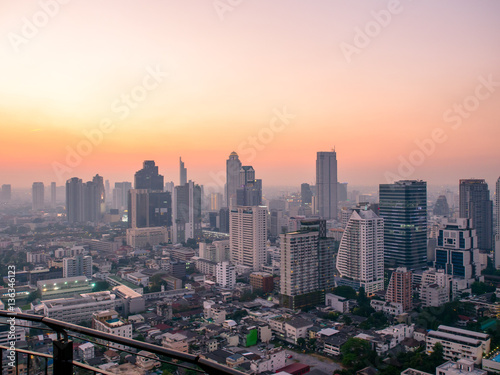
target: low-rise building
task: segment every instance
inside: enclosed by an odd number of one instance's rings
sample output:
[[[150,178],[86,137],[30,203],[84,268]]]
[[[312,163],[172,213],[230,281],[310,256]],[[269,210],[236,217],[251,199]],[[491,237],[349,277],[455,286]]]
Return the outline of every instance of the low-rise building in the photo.
[[[385,314],[394,316],[402,314],[404,312],[402,304],[397,302],[392,302],[377,300],[372,299],[370,303],[370,305],[374,310],[378,312],[382,312]]]
[[[132,338],[132,324],[128,323],[123,320],[115,310],[108,310],[100,312],[93,314],[92,324],[92,328],[93,328],[99,331],[115,335],[126,338]],[[110,342],[109,346],[113,348],[123,350],[128,346]]]
[[[325,302],[326,306],[330,306],[335,311],[337,311],[341,313],[345,313],[349,311],[349,301],[347,298],[335,295],[336,294],[327,293],[325,296]]]

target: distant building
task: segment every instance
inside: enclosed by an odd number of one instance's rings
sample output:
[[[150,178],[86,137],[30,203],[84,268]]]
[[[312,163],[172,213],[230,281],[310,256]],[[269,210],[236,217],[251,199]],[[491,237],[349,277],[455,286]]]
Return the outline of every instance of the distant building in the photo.
[[[132,182],[116,182],[112,194],[112,208],[124,211],[128,206],[128,193],[132,188]]]
[[[449,214],[449,208],[446,196],[444,195],[440,195],[437,200],[433,210],[433,214],[439,216],[448,216]]]
[[[1,189],[0,200],[1,201],[5,202],[9,202],[11,199],[11,185],[9,184],[3,184]]]
[[[57,189],[56,182],[51,182],[51,207],[54,208],[56,207],[57,195]]]
[[[316,169],[316,184],[318,204],[318,215],[323,219],[333,219],[338,220],[337,208],[338,204],[337,185],[338,182],[337,177],[337,163],[336,154],[335,150],[330,152],[317,152]]]
[[[75,256],[70,258],[63,258],[63,278],[69,278],[79,276],[85,276],[89,279],[93,278],[92,277],[92,256],[84,256],[83,254],[79,254]]]
[[[261,291],[265,293],[271,293],[274,289],[274,280],[273,275],[265,272],[254,272],[250,274],[250,284],[254,291]]]
[[[156,166],[154,161],[148,160],[143,162],[143,168],[135,173],[134,182],[134,189],[145,189],[155,191],[163,191],[164,185],[164,177],[158,173],[158,166]]]
[[[41,210],[45,207],[44,200],[44,186],[43,182],[34,182],[32,186],[32,207],[33,211]]]
[[[184,163],[181,158],[179,158],[180,176],[180,180],[179,186],[184,186],[187,182],[187,170],[184,165]]]
[[[472,219],[472,224],[476,231],[478,242],[478,248],[488,252],[493,250],[493,240],[494,236],[493,229],[493,203],[491,202],[487,183],[481,179],[461,179],[459,186],[459,197],[460,203],[459,207],[460,211],[459,214],[460,218],[467,218]]]
[[[173,201],[173,236],[172,243],[178,243],[185,242],[189,239],[196,239],[201,237],[201,187],[190,181],[184,185],[175,187]]]

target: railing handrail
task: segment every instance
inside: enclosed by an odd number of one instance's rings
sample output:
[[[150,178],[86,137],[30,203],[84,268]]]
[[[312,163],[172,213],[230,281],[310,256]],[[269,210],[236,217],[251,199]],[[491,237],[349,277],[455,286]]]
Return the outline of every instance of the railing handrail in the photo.
[[[155,354],[169,357],[178,360],[194,364],[198,366],[205,371],[211,373],[215,370],[222,374],[239,375],[246,375],[243,372],[221,365],[220,364],[192,354],[177,351],[156,345],[135,340],[103,332],[54,319],[39,315],[14,312],[4,310],[0,310],[0,317],[13,317],[17,319],[41,323],[46,325],[55,331],[65,334],[66,330],[80,333],[101,339],[124,345],[138,349],[148,351]]]

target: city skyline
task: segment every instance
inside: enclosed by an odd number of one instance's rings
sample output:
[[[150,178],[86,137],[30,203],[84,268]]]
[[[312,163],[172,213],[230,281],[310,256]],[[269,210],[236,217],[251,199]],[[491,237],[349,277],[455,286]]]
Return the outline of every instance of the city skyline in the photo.
[[[5,55],[0,62],[4,77],[0,90],[2,141],[0,152],[1,184],[29,188],[33,181],[56,182],[60,187],[71,177],[101,175],[112,181],[127,181],[142,160],[155,160],[168,181],[178,181],[178,158],[182,156],[192,180],[205,185],[224,172],[227,155],[236,150],[243,165],[252,165],[267,186],[294,185],[314,181],[315,152],[337,149],[339,162],[338,179],[354,185],[376,185],[389,182],[390,175],[398,175],[398,179],[422,179],[431,183],[455,185],[460,178],[484,178],[491,188],[498,177],[497,166],[500,154],[495,142],[499,134],[497,107],[500,53],[494,47],[500,42],[496,17],[500,4],[485,0],[479,5],[464,1],[424,2],[344,2],[243,2],[222,13],[208,1],[196,8],[181,2],[152,2],[146,6],[130,2],[109,1],[105,5],[90,1],[59,4],[56,10],[45,11],[38,2],[17,1],[0,15]],[[80,147],[83,152],[68,164],[68,156]],[[82,141],[92,142],[89,147],[82,146]],[[86,26],[92,20],[92,31]]]

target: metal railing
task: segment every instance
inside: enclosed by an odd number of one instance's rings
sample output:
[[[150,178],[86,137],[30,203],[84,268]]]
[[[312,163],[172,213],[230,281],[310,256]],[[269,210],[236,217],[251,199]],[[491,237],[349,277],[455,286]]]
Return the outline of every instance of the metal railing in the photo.
[[[187,368],[194,371],[211,375],[244,375],[244,373],[209,360],[201,356],[172,350],[156,345],[118,336],[39,315],[11,312],[0,309],[0,317],[11,318],[43,324],[49,328],[34,326],[24,326],[20,324],[1,323],[34,329],[50,330],[57,333],[57,340],[53,340],[53,355],[22,349],[8,347],[0,345],[0,375],[2,375],[4,367],[3,358],[3,351],[14,352],[15,357],[14,361],[17,365],[20,354],[27,356],[27,369],[26,374],[30,375],[30,366],[31,356],[45,358],[45,374],[47,374],[49,360],[53,360],[53,374],[73,374],[74,367],[90,371],[94,374],[113,375],[114,373],[96,368],[73,360],[73,341],[70,337],[85,341],[92,342],[98,345],[109,346],[100,342],[94,341],[85,337],[81,337],[72,333],[73,332],[101,340],[156,354],[159,358],[153,360],[183,368]],[[173,360],[180,361],[181,363],[174,363],[160,358],[167,357]],[[121,349],[119,351],[141,356],[131,351]],[[15,374],[19,374],[19,366],[16,366]],[[198,366],[193,368],[182,363]]]

